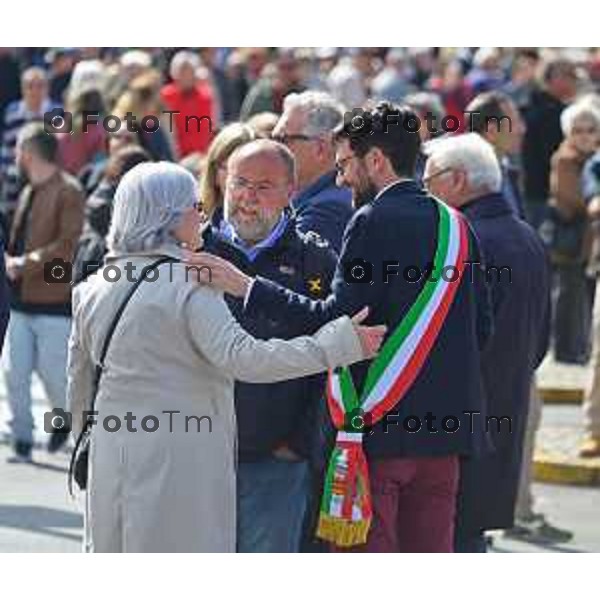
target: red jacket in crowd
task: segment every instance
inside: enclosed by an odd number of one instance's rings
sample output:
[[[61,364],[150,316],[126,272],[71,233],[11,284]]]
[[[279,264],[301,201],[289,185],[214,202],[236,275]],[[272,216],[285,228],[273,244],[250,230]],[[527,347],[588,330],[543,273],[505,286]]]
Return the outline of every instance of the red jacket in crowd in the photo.
[[[217,125],[213,123],[214,111],[214,101],[213,94],[208,84],[199,81],[193,89],[185,91],[181,90],[175,83],[170,83],[164,86],[161,91],[161,97],[167,111],[179,111],[179,114],[173,115],[173,133],[180,159],[194,152],[206,153],[212,138],[212,128]],[[166,114],[165,123],[170,123],[170,116]]]

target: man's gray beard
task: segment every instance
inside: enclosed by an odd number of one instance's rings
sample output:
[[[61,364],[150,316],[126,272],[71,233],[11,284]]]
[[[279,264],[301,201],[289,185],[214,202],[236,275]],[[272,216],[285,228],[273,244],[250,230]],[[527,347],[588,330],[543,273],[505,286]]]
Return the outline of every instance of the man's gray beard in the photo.
[[[256,219],[251,223],[239,223],[235,213],[227,217],[227,220],[233,228],[238,237],[250,245],[254,245],[267,238],[281,217],[281,212],[274,212],[271,218],[265,217]]]

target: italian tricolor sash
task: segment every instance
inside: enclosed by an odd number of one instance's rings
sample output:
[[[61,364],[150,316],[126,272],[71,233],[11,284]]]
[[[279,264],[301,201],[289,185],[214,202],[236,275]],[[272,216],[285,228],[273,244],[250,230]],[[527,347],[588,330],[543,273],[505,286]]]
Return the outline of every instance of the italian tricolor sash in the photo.
[[[344,368],[328,372],[327,399],[330,415],[338,433],[326,474],[317,533],[319,537],[340,546],[351,546],[366,543],[372,515],[368,468],[362,445],[364,425],[373,425],[400,402],[419,374],[436,340],[451,306],[463,276],[463,266],[468,257],[469,244],[467,226],[463,219],[455,210],[436,200],[439,216],[436,254],[432,273],[426,280],[416,300],[370,365],[361,396],[357,394],[349,368]],[[449,267],[454,267],[452,277],[441,277],[442,273],[450,271]]]

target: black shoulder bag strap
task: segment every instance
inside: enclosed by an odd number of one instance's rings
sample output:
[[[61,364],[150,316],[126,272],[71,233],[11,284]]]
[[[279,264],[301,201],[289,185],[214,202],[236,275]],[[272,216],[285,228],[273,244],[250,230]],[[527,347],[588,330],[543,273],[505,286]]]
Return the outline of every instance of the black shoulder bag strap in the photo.
[[[104,367],[104,363],[111,340],[122,315],[128,303],[140,285],[144,280],[148,272],[167,262],[178,262],[178,258],[164,257],[143,268],[140,276],[135,282],[127,294],[116,313],[107,332],[98,363],[95,369],[91,398],[91,409],[79,435],[76,441],[71,457],[68,476],[69,488],[72,494],[71,484],[73,472],[79,449],[86,436],[91,429],[92,421],[92,417],[95,407],[95,403],[100,381]]]

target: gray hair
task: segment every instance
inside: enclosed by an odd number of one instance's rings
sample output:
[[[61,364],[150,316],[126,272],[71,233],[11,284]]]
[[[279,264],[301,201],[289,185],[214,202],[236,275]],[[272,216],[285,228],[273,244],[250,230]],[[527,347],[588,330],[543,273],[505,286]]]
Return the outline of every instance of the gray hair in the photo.
[[[110,251],[116,253],[133,253],[151,250],[176,243],[172,232],[179,222],[185,210],[194,206],[199,196],[196,180],[184,167],[168,162],[139,164],[126,173],[121,180],[116,191],[110,229],[107,236],[107,244]]]
[[[560,117],[561,123],[561,128],[565,136],[569,136],[571,133],[576,121],[582,118],[590,120],[594,123],[596,128],[600,129],[600,111],[596,103],[591,98],[584,98],[566,107],[562,112]]]
[[[447,169],[458,169],[465,172],[470,188],[475,191],[488,192],[499,192],[502,185],[502,172],[497,158],[492,146],[476,133],[468,133],[462,135],[445,137],[441,139],[434,140],[426,144],[425,150],[438,170]]]
[[[311,136],[317,136],[332,132],[343,120],[345,110],[344,106],[328,93],[317,91],[308,91],[300,93],[293,93],[286,96],[283,104],[284,112],[290,111],[294,109],[300,109],[306,116],[306,122],[304,128],[304,134]]]
[[[198,55],[190,51],[184,50],[176,53],[173,57],[170,63],[169,73],[172,79],[176,79],[181,68],[186,65],[190,65],[194,70],[196,72],[203,65]]]

